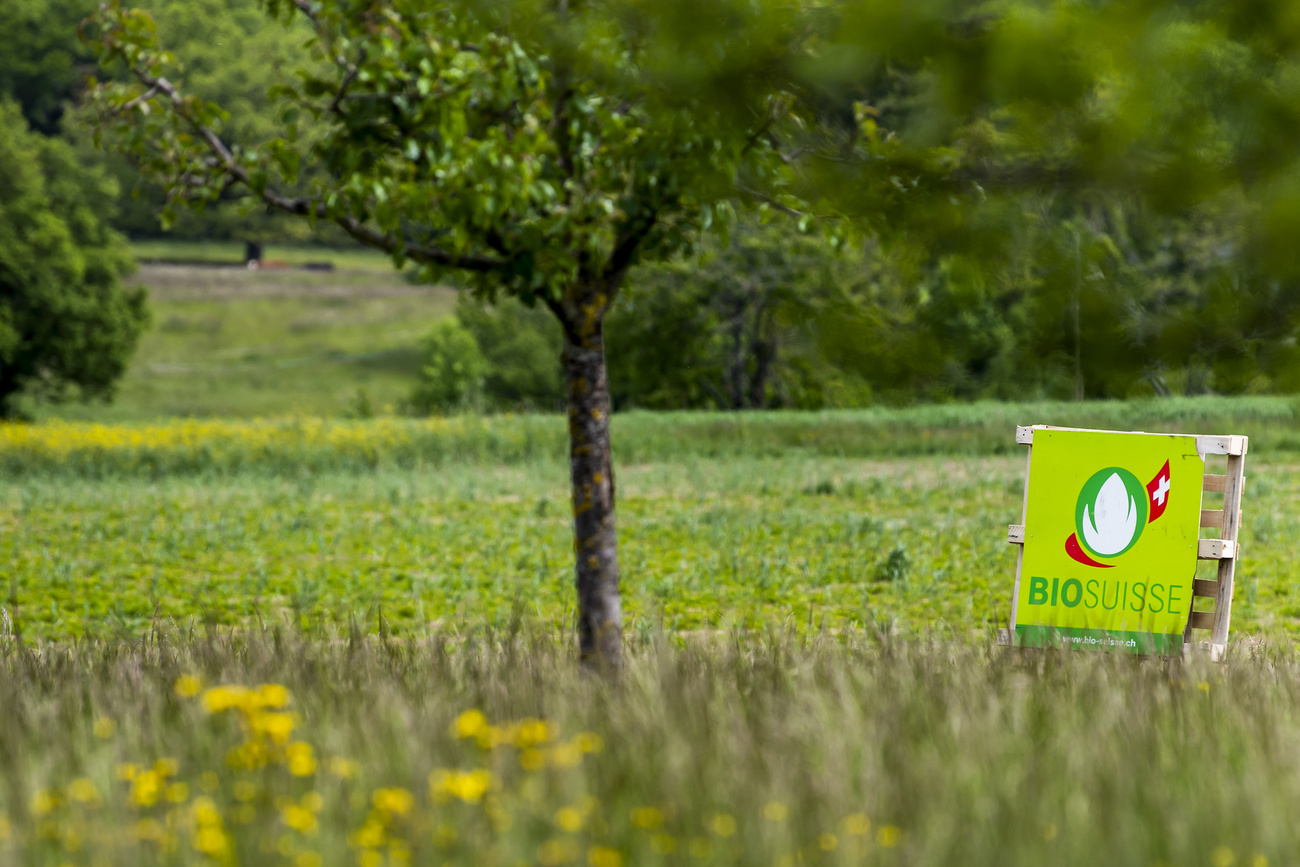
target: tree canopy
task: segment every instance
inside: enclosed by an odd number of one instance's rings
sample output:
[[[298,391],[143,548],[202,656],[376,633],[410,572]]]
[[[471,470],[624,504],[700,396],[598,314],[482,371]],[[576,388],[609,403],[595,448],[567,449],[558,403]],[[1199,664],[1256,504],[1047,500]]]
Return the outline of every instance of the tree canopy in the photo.
[[[110,210],[116,187],[101,174],[79,166],[68,144],[29,132],[18,106],[0,101],[0,418],[14,415],[19,395],[55,400],[72,396],[94,398],[109,397],[147,320],[144,290],[124,290],[120,281],[132,264],[122,239],[106,225],[102,215]]]

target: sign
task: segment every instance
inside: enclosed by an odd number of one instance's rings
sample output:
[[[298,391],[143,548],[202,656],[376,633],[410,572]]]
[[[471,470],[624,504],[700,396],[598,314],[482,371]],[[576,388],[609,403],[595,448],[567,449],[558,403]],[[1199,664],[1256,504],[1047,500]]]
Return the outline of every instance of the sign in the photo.
[[[1026,496],[1023,553],[1015,607],[1014,643],[1021,646],[1065,645],[1080,648],[1139,653],[1171,653],[1180,652],[1191,606],[1196,566],[1205,463],[1194,436],[1041,429],[1034,431]]]

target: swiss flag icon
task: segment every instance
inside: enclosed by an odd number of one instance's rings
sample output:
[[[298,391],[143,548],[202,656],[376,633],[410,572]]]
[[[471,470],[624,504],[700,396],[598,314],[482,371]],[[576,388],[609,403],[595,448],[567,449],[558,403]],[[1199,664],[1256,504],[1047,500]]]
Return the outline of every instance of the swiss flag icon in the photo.
[[[1161,517],[1167,506],[1170,489],[1170,464],[1167,460],[1164,465],[1156,476],[1145,486],[1149,496],[1149,516],[1148,523],[1152,522]]]

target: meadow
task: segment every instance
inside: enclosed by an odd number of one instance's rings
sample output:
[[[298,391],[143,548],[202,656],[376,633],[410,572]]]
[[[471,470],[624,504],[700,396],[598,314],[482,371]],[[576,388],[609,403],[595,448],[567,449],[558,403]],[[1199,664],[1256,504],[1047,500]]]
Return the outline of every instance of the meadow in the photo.
[[[42,865],[480,865],[1113,864],[1265,867],[1294,861],[1300,803],[1296,569],[1291,551],[1300,499],[1300,402],[1276,397],[1170,399],[1141,402],[974,404],[796,413],[617,413],[614,423],[628,664],[617,682],[580,674],[573,649],[570,512],[563,418],[538,414],[404,419],[382,403],[403,396],[420,328],[451,310],[455,297],[358,266],[331,274],[261,273],[158,264],[141,273],[156,282],[154,324],[114,406],[46,408],[37,423],[0,425],[0,863]],[[1015,557],[1004,527],[1019,520],[1025,457],[1013,427],[1025,423],[1251,435],[1231,649],[1225,664],[1003,652],[993,643],[1009,612]],[[352,411],[362,389],[376,417]]]

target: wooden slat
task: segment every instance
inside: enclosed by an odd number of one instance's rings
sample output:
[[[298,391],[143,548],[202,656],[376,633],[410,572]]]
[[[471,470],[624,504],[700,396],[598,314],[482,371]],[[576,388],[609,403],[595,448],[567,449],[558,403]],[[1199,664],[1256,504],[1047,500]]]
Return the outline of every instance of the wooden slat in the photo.
[[[1224,496],[1223,510],[1227,519],[1222,527],[1221,538],[1237,542],[1241,525],[1241,502],[1244,485],[1244,463],[1247,445],[1247,438],[1241,437],[1241,447],[1236,455],[1229,456],[1227,463],[1227,479]],[[1217,576],[1218,590],[1216,597],[1214,623],[1211,635],[1211,644],[1226,647],[1230,625],[1236,559],[1220,559]]]
[[[1025,534],[1023,525],[1008,525],[1008,542],[1014,544],[1024,544]]]
[[[1033,438],[1033,427],[1025,426],[1017,426],[1016,431],[1016,440],[1017,444],[1032,444]]]
[[[1220,493],[1225,492],[1226,476],[1219,474],[1205,474],[1204,479],[1203,490],[1208,493]]]
[[[1199,539],[1198,544],[1198,559],[1205,560],[1213,560],[1234,559],[1236,552],[1236,544],[1234,540],[1220,539]]]
[[[1190,617],[1190,627],[1196,629],[1212,629],[1215,622],[1215,616],[1213,612],[1193,612]]]
[[[1202,509],[1200,519],[1200,527],[1205,528],[1222,529],[1223,525],[1223,510],[1219,509]]]
[[[1217,455],[1240,456],[1244,454],[1246,446],[1246,436],[1196,436],[1198,453],[1209,455]]]
[[[1193,596],[1200,597],[1213,598],[1217,596],[1218,586],[1217,580],[1194,579]]]

